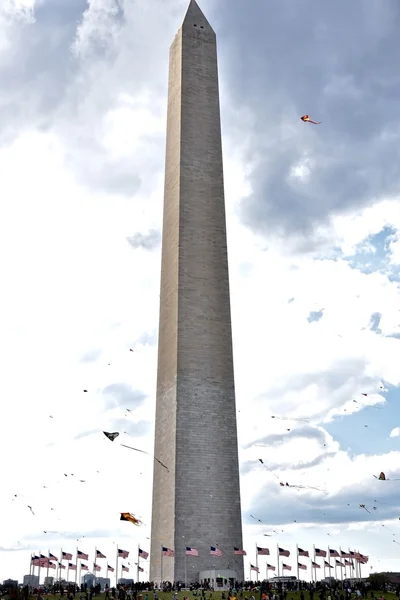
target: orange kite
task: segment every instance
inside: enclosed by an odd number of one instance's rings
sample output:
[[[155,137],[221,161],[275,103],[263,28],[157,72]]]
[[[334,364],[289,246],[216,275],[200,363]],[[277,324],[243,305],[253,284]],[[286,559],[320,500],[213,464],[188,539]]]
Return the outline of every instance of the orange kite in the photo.
[[[301,120],[304,122],[308,122],[317,125],[321,123],[319,122],[317,122],[310,119],[308,115],[305,115],[301,117]]]

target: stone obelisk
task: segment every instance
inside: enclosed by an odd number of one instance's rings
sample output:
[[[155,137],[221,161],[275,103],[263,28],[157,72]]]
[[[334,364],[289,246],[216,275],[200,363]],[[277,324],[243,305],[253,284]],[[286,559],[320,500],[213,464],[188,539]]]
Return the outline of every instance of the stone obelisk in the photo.
[[[150,573],[150,581],[197,581],[201,571],[234,569],[238,581],[243,580],[243,557],[233,555],[234,547],[242,548],[242,532],[231,320],[218,79],[216,35],[195,0],[191,0],[187,13],[170,49],[161,282],[155,438],[155,456],[168,467],[168,471],[155,461],[154,466]],[[185,547],[197,548],[200,557],[185,557]],[[175,557],[162,557],[162,545],[175,551]],[[222,557],[210,555],[210,546],[220,549]]]

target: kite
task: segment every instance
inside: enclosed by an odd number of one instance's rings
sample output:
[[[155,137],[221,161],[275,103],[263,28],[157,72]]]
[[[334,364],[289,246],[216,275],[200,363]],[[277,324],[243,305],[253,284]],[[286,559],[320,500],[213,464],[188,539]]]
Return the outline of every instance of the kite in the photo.
[[[379,476],[374,475],[375,478],[379,480],[392,481],[400,481],[400,479],[390,479],[386,478],[386,476],[384,472],[381,472],[379,475]]]
[[[370,512],[366,506],[365,504],[360,504],[359,507],[365,510],[366,510],[366,512],[370,513]]]
[[[252,515],[250,515],[250,517],[257,521],[261,523],[263,523],[261,520],[256,517],[255,517]]]
[[[295,485],[291,485],[286,482],[287,483],[284,483],[280,482],[280,486],[283,487],[287,487],[296,489],[300,490],[301,489],[307,489],[319,491],[327,495],[328,495],[327,491],[320,488],[311,486]]]
[[[119,435],[119,434],[120,433],[116,432],[111,433],[103,431],[104,435],[111,441],[113,442]]]
[[[304,122],[308,122],[317,125],[321,123],[322,122],[317,122],[310,119],[308,115],[305,115],[301,117],[301,120]]]
[[[113,442],[119,435],[119,434],[120,433],[116,432],[111,433],[103,431],[103,432],[108,439]],[[145,451],[123,444],[119,444],[123,447],[134,450],[135,451],[146,454],[150,456],[151,456],[151,454]],[[169,470],[167,466],[161,462],[158,458],[154,457],[155,460],[163,467],[169,472]]]
[[[309,486],[294,485],[290,485],[287,483],[285,484],[281,482],[279,477],[266,465],[262,459],[258,459],[261,464],[274,475],[274,477],[280,481],[280,486],[283,487],[289,487],[299,489],[313,489],[322,492],[327,495],[327,491],[320,488]]]
[[[28,507],[33,515],[35,515],[35,513],[33,511],[32,507],[28,505],[27,507]]]
[[[122,521],[126,521],[130,522],[135,525],[138,526],[142,524],[143,523],[132,514],[130,513],[123,512],[122,514],[121,512],[120,520]]]

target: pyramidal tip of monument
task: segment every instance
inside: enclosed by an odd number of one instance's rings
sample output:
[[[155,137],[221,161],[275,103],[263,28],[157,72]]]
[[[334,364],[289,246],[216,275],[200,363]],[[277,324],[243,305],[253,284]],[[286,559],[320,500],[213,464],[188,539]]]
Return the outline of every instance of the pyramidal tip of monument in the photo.
[[[201,29],[214,31],[200,8],[196,0],[190,0],[190,1],[185,17],[183,21],[182,27],[195,27],[201,30]]]

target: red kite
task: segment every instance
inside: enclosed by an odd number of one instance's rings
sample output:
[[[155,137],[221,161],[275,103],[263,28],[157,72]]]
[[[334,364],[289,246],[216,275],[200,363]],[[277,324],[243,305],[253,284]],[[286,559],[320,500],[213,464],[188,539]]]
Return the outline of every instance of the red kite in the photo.
[[[305,115],[301,117],[301,120],[304,122],[308,122],[317,125],[321,123],[319,122],[317,122],[310,119],[308,115]]]

